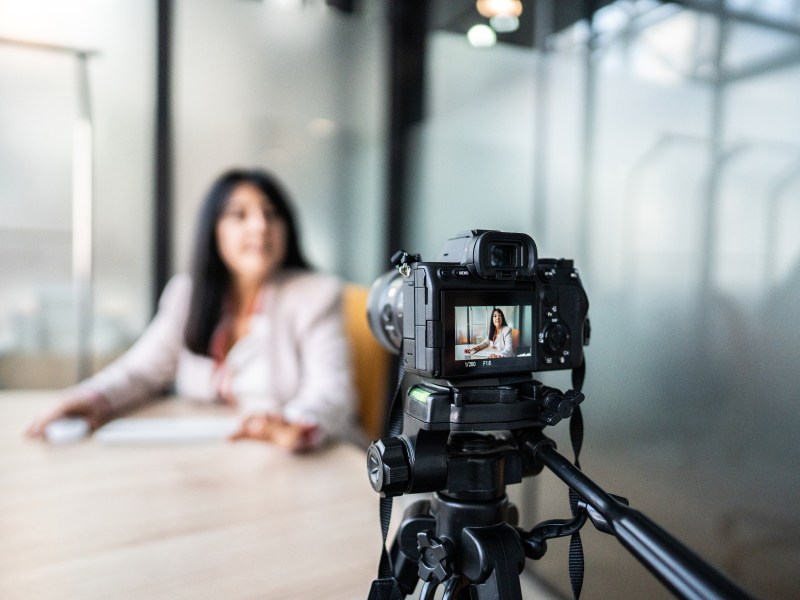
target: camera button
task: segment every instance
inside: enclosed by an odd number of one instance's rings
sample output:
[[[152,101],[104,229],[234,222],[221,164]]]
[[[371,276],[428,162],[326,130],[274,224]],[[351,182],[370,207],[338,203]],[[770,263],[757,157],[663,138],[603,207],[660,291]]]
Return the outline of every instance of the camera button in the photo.
[[[470,272],[468,268],[464,267],[457,267],[453,269],[453,274],[458,278],[470,278]]]
[[[440,278],[440,279],[445,280],[450,278],[452,274],[451,270],[447,268],[443,267],[442,267],[438,269],[438,274]]]
[[[539,268],[539,273],[543,281],[548,282],[554,278],[556,274],[556,269],[552,267],[545,267],[543,266]]]

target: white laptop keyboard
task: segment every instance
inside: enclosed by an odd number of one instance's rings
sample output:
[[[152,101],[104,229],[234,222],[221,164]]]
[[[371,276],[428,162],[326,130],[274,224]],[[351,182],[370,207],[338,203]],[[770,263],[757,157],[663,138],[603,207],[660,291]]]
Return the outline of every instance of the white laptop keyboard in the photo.
[[[235,417],[164,417],[162,418],[122,418],[114,420],[98,429],[94,434],[93,438],[97,441],[105,443],[174,443],[201,442],[223,440],[238,430],[241,418]]]

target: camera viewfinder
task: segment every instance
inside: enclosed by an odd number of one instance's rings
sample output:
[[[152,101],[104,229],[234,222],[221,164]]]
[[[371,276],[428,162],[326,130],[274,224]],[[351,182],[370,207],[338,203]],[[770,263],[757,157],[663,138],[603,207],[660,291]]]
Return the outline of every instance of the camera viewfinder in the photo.
[[[518,247],[516,244],[504,243],[494,243],[489,246],[489,256],[490,266],[494,268],[511,268],[519,266],[517,263]]]

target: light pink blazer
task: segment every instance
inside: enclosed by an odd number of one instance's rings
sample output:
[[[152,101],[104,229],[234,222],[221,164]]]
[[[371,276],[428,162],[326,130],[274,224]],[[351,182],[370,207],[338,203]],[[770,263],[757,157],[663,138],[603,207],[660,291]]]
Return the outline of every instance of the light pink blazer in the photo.
[[[503,357],[514,357],[512,331],[511,326],[502,326],[502,327],[496,340],[485,340],[477,347],[482,348],[488,348],[491,353],[495,353]]]
[[[163,292],[156,315],[135,345],[119,359],[77,387],[101,393],[117,409],[160,394],[174,384],[176,393],[180,396],[210,402],[217,400],[218,383],[222,372],[242,412],[279,412],[291,421],[302,421],[318,424],[326,435],[341,436],[353,432],[355,392],[352,382],[348,344],[343,332],[343,318],[341,309],[342,287],[339,280],[331,276],[302,271],[285,271],[265,285],[260,310],[253,315],[249,333],[235,344],[228,354],[222,371],[218,369],[211,358],[192,353],[185,346],[183,334],[187,316],[192,283],[188,275],[178,275],[172,278]]]

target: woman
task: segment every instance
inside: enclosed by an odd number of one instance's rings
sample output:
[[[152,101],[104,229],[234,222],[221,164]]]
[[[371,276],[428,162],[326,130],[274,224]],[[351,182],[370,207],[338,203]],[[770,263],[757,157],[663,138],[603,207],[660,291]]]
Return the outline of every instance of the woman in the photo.
[[[156,316],[136,344],[115,363],[68,391],[56,409],[29,427],[29,436],[40,437],[49,423],[64,416],[83,416],[94,430],[117,413],[141,401],[159,395],[173,383],[177,395],[236,406],[244,416],[234,439],[249,438],[271,442],[295,451],[317,447],[326,437],[344,435],[350,430],[353,414],[352,389],[347,343],[343,333],[340,281],[311,271],[300,250],[296,228],[285,193],[274,178],[260,170],[233,170],[222,175],[213,185],[202,207],[197,230],[191,276],[176,275],[164,289]]]
[[[471,348],[465,349],[465,353],[470,354],[475,353],[485,348],[491,348],[492,352],[489,354],[489,358],[513,357],[512,329],[507,323],[504,314],[500,309],[495,307],[493,310],[488,336],[483,342]]]

